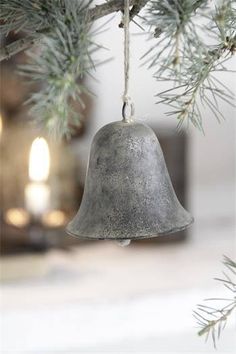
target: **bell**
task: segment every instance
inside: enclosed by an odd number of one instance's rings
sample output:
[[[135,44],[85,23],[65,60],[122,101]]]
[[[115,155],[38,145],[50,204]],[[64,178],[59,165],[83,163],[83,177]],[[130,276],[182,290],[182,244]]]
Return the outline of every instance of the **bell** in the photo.
[[[143,123],[119,121],[108,124],[100,129],[95,136],[92,144],[83,197],[81,205],[77,214],[67,227],[67,232],[82,239],[91,239],[96,240],[101,239],[126,241],[151,238],[184,230],[192,223],[193,219],[187,211],[180,205],[173,188],[158,139],[152,129]]]

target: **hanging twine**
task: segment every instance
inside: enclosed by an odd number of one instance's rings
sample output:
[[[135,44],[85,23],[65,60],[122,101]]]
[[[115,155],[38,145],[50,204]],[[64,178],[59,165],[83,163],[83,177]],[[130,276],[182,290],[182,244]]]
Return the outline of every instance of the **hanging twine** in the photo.
[[[130,20],[129,11],[129,0],[124,0],[124,14],[123,18],[124,30],[124,87],[123,102],[123,106],[122,111],[123,121],[128,122],[132,121],[132,120],[134,113],[134,107],[129,96],[129,83],[130,61],[130,55],[129,48],[130,44],[129,25]]]
[[[129,96],[129,60],[130,62],[129,48],[129,0],[124,0],[124,15],[123,19],[124,29],[124,84],[123,105],[122,110],[123,122],[127,123],[131,122],[134,114],[134,109],[133,105]],[[130,239],[126,239],[122,240],[117,240],[116,243],[120,246],[124,247],[129,245],[131,241]]]
[[[124,15],[123,19],[124,29],[124,84],[123,105],[122,110],[123,122],[127,123],[131,122],[134,114],[134,107],[129,96],[129,58],[130,60],[129,51],[129,0],[124,0]],[[122,240],[117,240],[116,243],[120,246],[124,247],[129,245],[131,241],[130,239],[126,239]]]

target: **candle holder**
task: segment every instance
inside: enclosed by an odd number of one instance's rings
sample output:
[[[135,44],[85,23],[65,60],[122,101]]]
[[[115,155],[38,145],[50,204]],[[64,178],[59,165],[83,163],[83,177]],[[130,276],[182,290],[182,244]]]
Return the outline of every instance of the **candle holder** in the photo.
[[[0,216],[2,227],[2,253],[20,252],[29,250],[38,251],[46,250],[50,247],[65,247],[68,243],[64,229],[66,224],[78,208],[81,199],[82,189],[78,181],[78,165],[75,159],[71,146],[61,143],[60,144],[49,142],[46,136],[44,141],[47,141],[50,160],[48,164],[47,171],[43,172],[44,167],[40,161],[40,156],[36,150],[34,157],[30,155],[32,144],[37,138],[38,132],[34,130],[27,129],[21,124],[14,124],[14,128],[8,127],[3,130],[1,137],[1,167],[0,176],[3,188],[0,190],[1,204]],[[47,162],[47,157],[41,156],[43,163]],[[43,149],[41,144],[39,151],[41,154]]]

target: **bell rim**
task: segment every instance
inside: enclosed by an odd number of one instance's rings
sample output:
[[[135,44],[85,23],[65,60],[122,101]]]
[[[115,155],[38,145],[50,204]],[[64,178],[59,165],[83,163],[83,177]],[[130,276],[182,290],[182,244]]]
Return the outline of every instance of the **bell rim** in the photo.
[[[186,224],[180,227],[176,227],[166,231],[164,231],[158,234],[152,234],[140,235],[133,237],[134,236],[120,237],[116,237],[116,238],[108,236],[108,237],[87,236],[79,234],[74,233],[69,230],[67,226],[66,231],[66,233],[71,236],[73,237],[80,238],[84,240],[95,240],[93,241],[100,240],[108,240],[112,241],[119,240],[124,240],[129,239],[134,241],[135,240],[139,240],[156,238],[167,235],[182,231],[186,229],[191,226],[194,222],[194,219],[191,215],[191,221]]]

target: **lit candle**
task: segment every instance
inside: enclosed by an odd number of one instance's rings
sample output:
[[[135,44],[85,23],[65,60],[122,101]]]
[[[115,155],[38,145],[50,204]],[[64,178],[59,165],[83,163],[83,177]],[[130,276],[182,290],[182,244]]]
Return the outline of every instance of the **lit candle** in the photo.
[[[27,210],[31,213],[36,217],[40,216],[48,210],[50,206],[50,190],[49,186],[45,183],[48,177],[49,173],[50,161],[48,145],[44,138],[36,138],[33,142],[31,147],[29,159],[29,178],[31,181],[31,183],[27,184],[25,190],[25,203]]]

